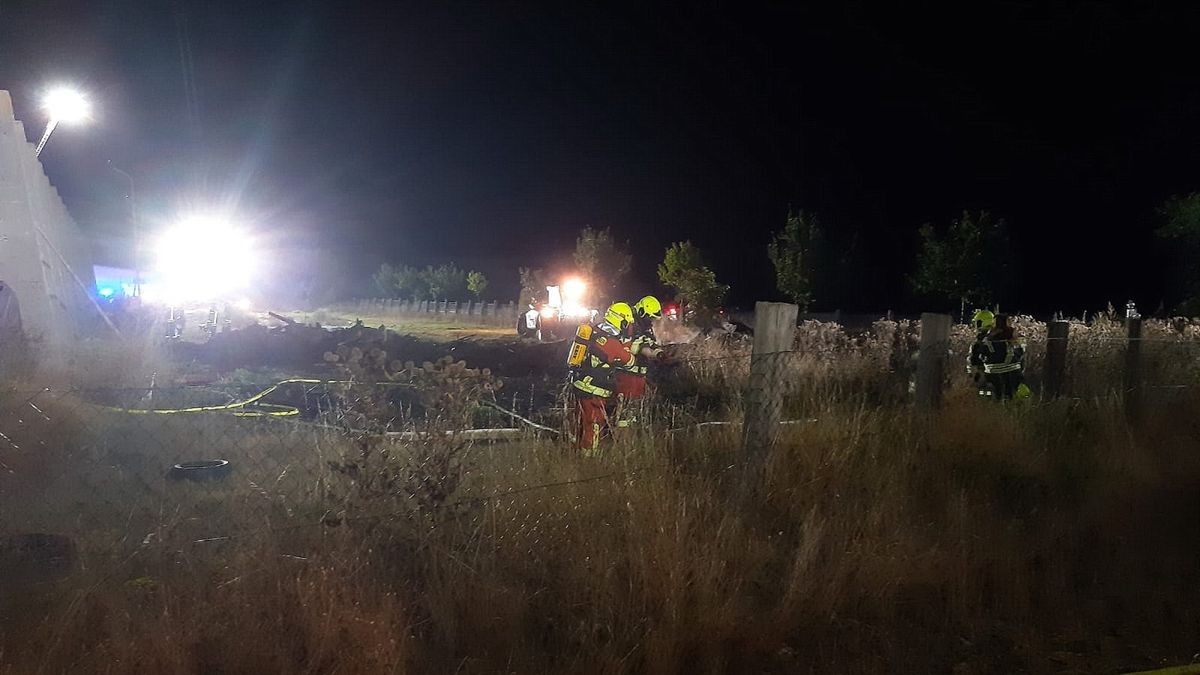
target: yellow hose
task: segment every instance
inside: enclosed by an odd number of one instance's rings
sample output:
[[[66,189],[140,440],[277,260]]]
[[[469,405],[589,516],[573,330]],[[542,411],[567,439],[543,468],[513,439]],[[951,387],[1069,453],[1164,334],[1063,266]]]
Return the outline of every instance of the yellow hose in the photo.
[[[258,402],[285,384],[365,384],[353,381],[342,381],[299,378],[290,378],[278,382],[258,393],[246,399],[221,405],[197,406],[184,408],[162,409],[140,409],[109,406],[97,406],[105,409],[132,414],[174,414],[216,412],[228,412],[237,417],[286,417],[299,415],[299,409],[291,406]],[[381,386],[404,386],[403,383],[388,382],[370,383]],[[245,410],[252,405],[255,409]]]

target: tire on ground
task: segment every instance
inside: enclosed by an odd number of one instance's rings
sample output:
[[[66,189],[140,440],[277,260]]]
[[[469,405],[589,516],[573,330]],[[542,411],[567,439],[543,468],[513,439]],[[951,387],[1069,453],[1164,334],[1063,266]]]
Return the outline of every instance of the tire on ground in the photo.
[[[185,480],[197,482],[220,480],[228,476],[231,470],[231,464],[226,460],[202,460],[181,462],[173,466],[168,474],[169,478],[176,480]]]

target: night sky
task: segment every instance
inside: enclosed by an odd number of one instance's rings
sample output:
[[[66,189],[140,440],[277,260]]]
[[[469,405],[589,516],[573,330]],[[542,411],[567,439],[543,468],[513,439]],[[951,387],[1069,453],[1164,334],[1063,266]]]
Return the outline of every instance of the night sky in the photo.
[[[774,297],[765,243],[792,207],[816,212],[840,247],[854,246],[862,271],[850,286],[818,292],[818,309],[921,309],[905,288],[922,222],[946,223],[965,209],[987,209],[1010,223],[1022,272],[1010,305],[1033,311],[1095,309],[1131,296],[1150,309],[1169,294],[1153,234],[1156,206],[1169,196],[1200,189],[1200,74],[1194,52],[1200,8],[1153,7],[1154,3],[960,3],[951,9],[918,3],[824,3],[751,7],[745,3],[612,4],[606,3],[204,2],[0,0],[0,88],[9,89],[34,141],[45,123],[36,100],[48,83],[73,82],[88,90],[98,109],[94,125],[57,131],[42,158],[75,218],[101,242],[99,255],[117,263],[128,235],[126,183],[106,166],[107,159],[136,176],[139,206],[150,228],[183,209],[209,204],[230,204],[267,239],[278,262],[273,279],[283,288],[315,283],[348,293],[383,260],[421,265],[450,260],[488,272],[500,290],[515,294],[517,265],[565,267],[579,227],[606,226],[634,243],[636,290],[652,287],[665,244],[688,237],[708,253],[719,278],[733,285],[735,303]]]

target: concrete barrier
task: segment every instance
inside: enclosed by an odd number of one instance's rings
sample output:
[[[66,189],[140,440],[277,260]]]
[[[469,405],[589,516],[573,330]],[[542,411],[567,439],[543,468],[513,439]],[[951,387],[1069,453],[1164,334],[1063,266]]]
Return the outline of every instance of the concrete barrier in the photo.
[[[90,295],[95,285],[89,244],[66,209],[55,187],[51,184],[35,154],[35,146],[28,141],[23,124],[15,119],[9,93],[0,89],[0,281],[7,285],[20,305],[24,336],[36,345],[51,347],[71,342],[101,319]]]

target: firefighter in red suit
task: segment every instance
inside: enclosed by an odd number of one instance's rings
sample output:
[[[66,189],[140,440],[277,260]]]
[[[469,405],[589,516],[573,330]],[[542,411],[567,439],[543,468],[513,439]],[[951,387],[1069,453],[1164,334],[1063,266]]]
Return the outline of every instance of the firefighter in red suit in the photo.
[[[577,330],[568,355],[571,389],[574,396],[578,429],[576,447],[587,453],[594,453],[597,449],[602,432],[608,427],[610,415],[615,409],[616,372],[634,367],[635,359],[625,335],[634,318],[632,308],[626,303],[618,302],[609,307],[603,321],[582,325]]]
[[[659,358],[664,354],[657,342],[653,329],[653,321],[663,318],[661,302],[654,296],[645,296],[633,306],[633,321],[629,326],[626,333],[630,342],[630,350],[636,359],[633,368],[617,372],[616,389],[618,401],[618,426],[632,426],[636,421],[636,402],[646,395],[648,367],[650,361]]]

